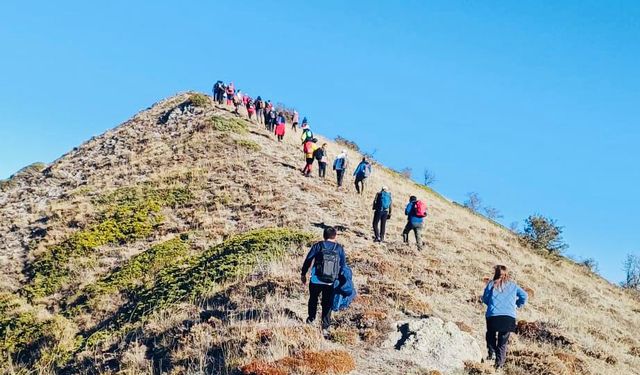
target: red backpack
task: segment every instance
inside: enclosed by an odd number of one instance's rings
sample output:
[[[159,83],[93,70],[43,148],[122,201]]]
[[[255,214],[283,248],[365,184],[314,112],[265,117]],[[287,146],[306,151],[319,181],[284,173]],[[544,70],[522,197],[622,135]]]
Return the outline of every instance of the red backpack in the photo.
[[[423,201],[420,200],[416,201],[414,208],[415,210],[415,216],[419,218],[422,218],[427,216],[427,208],[426,204]]]

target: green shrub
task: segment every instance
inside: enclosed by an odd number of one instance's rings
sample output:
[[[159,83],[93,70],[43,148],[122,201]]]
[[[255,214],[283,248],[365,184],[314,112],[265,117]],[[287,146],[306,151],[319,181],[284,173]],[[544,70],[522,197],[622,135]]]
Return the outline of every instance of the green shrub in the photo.
[[[196,107],[204,107],[208,106],[211,102],[211,100],[206,95],[199,93],[195,93],[190,95],[189,100],[190,100],[192,105]]]
[[[153,231],[163,220],[160,210],[164,206],[175,206],[185,204],[191,197],[190,193],[183,188],[175,189],[154,190],[142,188],[124,188],[102,197],[97,201],[103,204],[108,204],[100,215],[97,223],[75,233],[62,242],[51,246],[32,263],[29,270],[31,280],[25,291],[30,299],[47,296],[57,292],[69,279],[72,274],[74,260],[80,259],[89,262],[95,258],[95,249],[101,246],[128,242],[149,237]]]
[[[235,140],[235,143],[239,146],[248,150],[249,151],[258,152],[261,150],[261,146],[257,143],[253,141],[249,140],[242,139],[240,140]]]
[[[552,254],[559,254],[569,246],[564,241],[562,237],[563,228],[557,225],[555,220],[539,215],[530,215],[525,221],[525,226],[521,236],[522,240],[531,247],[538,250],[546,250]]]
[[[243,121],[239,119],[231,118],[227,118],[219,116],[214,116],[209,119],[209,122],[214,130],[222,132],[233,132],[243,134],[247,132],[248,128],[247,124]]]
[[[89,346],[97,343],[104,337],[110,336],[104,330],[116,331],[131,323],[136,323],[152,313],[175,303],[204,296],[222,282],[245,275],[251,271],[258,263],[277,259],[283,256],[290,247],[305,245],[312,239],[312,235],[304,232],[280,228],[271,228],[252,231],[238,235],[186,261],[164,269],[159,272],[152,283],[144,284],[130,291],[130,301],[117,312],[109,321],[102,324],[103,329],[92,333],[87,342]]]

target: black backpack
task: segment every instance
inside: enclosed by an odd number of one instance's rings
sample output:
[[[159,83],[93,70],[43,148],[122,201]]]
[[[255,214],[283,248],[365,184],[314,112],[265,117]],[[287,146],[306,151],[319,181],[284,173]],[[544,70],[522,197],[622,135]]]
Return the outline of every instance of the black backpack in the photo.
[[[338,244],[335,242],[333,248],[325,248],[325,242],[322,242],[319,255],[316,259],[315,266],[315,275],[321,282],[332,283],[338,279],[340,271],[340,256],[337,250]]]
[[[319,148],[314,151],[314,155],[315,159],[319,161],[323,158],[324,154],[324,150],[321,148]]]

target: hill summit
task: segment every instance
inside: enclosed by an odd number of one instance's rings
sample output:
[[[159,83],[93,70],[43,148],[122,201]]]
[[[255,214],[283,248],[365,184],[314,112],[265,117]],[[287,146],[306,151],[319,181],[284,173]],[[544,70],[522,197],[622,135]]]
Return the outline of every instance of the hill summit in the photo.
[[[170,374],[485,374],[494,371],[484,362],[485,309],[479,298],[495,264],[506,264],[518,282],[529,291],[530,301],[519,315],[518,332],[510,348],[505,374],[640,374],[640,302],[573,261],[526,248],[515,233],[376,163],[364,195],[356,195],[347,177],[346,189],[337,190],[333,176],[304,178],[299,171],[304,162],[298,135],[289,129],[282,143],[258,124],[233,113],[198,93],[184,93],[158,102],[121,125],[86,142],[49,165],[31,165],[1,183],[0,204],[0,369],[3,373]],[[326,340],[317,326],[305,324],[307,289],[300,282],[300,267],[310,243],[320,239],[323,227],[335,226],[353,272],[358,296],[349,309],[334,314],[335,324]],[[406,220],[401,210],[411,194],[427,202],[424,250],[402,244],[401,232]],[[371,201],[381,186],[387,186],[394,199],[394,213],[387,226],[387,242],[380,244],[371,241]],[[332,158],[345,148],[353,166],[362,156],[356,150],[318,136]]]

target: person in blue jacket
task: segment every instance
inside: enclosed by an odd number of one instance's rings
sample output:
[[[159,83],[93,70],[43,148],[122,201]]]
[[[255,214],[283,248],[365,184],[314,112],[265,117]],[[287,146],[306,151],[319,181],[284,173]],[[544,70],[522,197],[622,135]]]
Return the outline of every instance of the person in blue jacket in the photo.
[[[418,200],[416,196],[411,196],[407,205],[405,209],[405,214],[407,217],[407,223],[402,233],[403,237],[403,241],[405,244],[409,244],[409,232],[414,231],[418,251],[422,250],[422,245],[421,234],[423,226],[424,217],[417,217],[415,207]]]
[[[331,321],[331,313],[334,301],[334,285],[338,279],[340,274],[343,274],[346,264],[346,258],[344,248],[336,242],[337,232],[335,228],[331,227],[324,228],[323,236],[324,240],[313,245],[307,255],[303,264],[301,274],[301,280],[304,286],[307,280],[307,272],[311,268],[311,277],[309,285],[308,317],[306,321],[309,324],[313,323],[316,317],[318,300],[321,294],[321,308],[322,326],[323,334],[327,336]],[[339,259],[339,269],[333,281],[320,280],[317,274],[319,269],[325,264],[323,261],[325,254],[336,253]]]
[[[360,194],[364,193],[365,183],[365,179],[368,178],[371,173],[371,165],[364,156],[362,160],[358,165],[355,170],[353,174],[355,177],[355,185],[357,193]]]
[[[516,309],[524,306],[528,298],[527,293],[511,280],[506,266],[498,265],[495,268],[495,272],[492,280],[486,285],[482,298],[483,303],[487,305],[486,318],[487,328],[486,337],[488,352],[488,360],[495,359],[495,368],[501,368],[504,366],[506,358],[507,348],[510,333],[515,331],[516,325]]]

